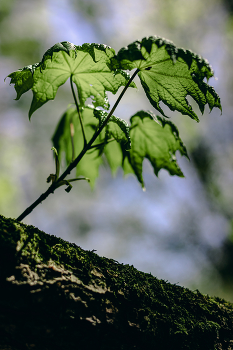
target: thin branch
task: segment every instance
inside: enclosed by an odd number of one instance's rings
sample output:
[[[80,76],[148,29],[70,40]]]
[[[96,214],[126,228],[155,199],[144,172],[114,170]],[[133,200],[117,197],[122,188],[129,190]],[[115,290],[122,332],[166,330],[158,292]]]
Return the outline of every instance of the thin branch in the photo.
[[[70,83],[72,92],[76,107],[79,118],[79,119],[81,126],[84,142],[84,149],[87,144],[84,128],[81,115],[79,107],[75,93],[73,85],[72,76],[71,74],[70,79]]]
[[[90,149],[97,148],[100,146],[105,145],[103,144],[107,144],[111,142],[117,140],[114,138],[110,138],[112,139],[108,139],[106,142],[102,142],[98,144],[96,144],[91,146]]]

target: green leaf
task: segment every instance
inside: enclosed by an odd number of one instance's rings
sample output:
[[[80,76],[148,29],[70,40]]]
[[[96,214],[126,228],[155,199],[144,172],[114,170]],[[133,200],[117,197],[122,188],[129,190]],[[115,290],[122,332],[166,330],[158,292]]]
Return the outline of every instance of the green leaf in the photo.
[[[132,173],[136,175],[143,188],[144,188],[144,183],[142,173],[143,160],[147,158],[150,162],[154,170],[155,175],[157,176],[160,169],[166,169],[172,175],[184,176],[177,162],[175,153],[179,150],[181,154],[188,158],[186,148],[180,138],[179,133],[175,125],[171,122],[162,117],[152,115],[152,113],[141,111],[131,117],[130,138],[131,136],[131,150],[125,154],[124,166],[125,174]]]
[[[38,63],[36,64],[27,66],[19,70],[8,75],[7,77],[11,78],[10,84],[15,84],[15,89],[17,93],[16,101],[20,99],[21,95],[29,90],[33,87],[33,74],[35,70],[39,65]]]
[[[91,187],[94,187],[95,181],[99,174],[99,167],[103,162],[102,154],[105,155],[112,172],[112,174],[115,174],[118,168],[123,165],[123,150],[127,149],[130,145],[129,128],[128,124],[123,120],[114,116],[112,116],[108,124],[101,133],[95,142],[93,146],[96,146],[100,144],[100,146],[91,148],[84,156],[78,164],[76,168],[76,175],[79,176],[81,175],[90,178],[90,183]],[[59,123],[52,139],[53,144],[58,153],[60,163],[65,153],[66,164],[69,165],[72,161],[73,153],[72,148],[70,124],[73,123],[74,134],[73,138],[74,150],[74,157],[77,157],[82,150],[83,146],[83,136],[77,112],[74,107],[69,107],[63,115]],[[82,108],[82,118],[86,136],[88,141],[92,137],[94,133],[105,119],[108,113],[104,111],[94,109],[90,106],[86,106],[85,108]],[[116,141],[107,142],[114,138]],[[93,118],[94,115],[97,118]]]
[[[106,142],[110,139],[113,138],[118,142],[122,144],[122,147],[129,151],[131,144],[129,132],[129,126],[126,121],[122,119],[112,115],[109,120],[106,127],[105,126],[106,138],[105,136]],[[108,112],[102,110],[96,109],[94,109],[94,115],[99,121],[99,122],[100,127],[105,121],[108,115]]]
[[[58,88],[63,84],[72,76],[73,81],[77,87],[79,97],[80,105],[83,106],[87,98],[91,98],[94,106],[100,106],[106,109],[110,108],[106,94],[106,90],[115,94],[120,86],[125,86],[131,77],[125,72],[118,69],[114,69],[111,65],[111,58],[115,56],[115,51],[111,48],[104,45],[92,44],[85,44],[81,46],[76,46],[68,42],[62,42],[55,45],[45,52],[41,62],[33,66],[35,68],[32,73],[31,65],[22,69],[12,73],[7,77],[11,77],[11,83],[14,83],[18,99],[25,92],[32,88],[33,94],[33,98],[29,113],[29,118],[39,108],[48,101],[55,98]],[[133,82],[130,86],[134,87],[136,86]]]
[[[42,59],[41,64],[43,67],[44,70],[45,68],[45,67],[44,63],[47,58],[50,58],[52,61],[53,54],[56,52],[63,51],[70,55],[70,52],[73,51],[75,52],[75,56],[77,56],[76,46],[72,43],[65,41],[63,42],[57,43],[45,52]]]
[[[65,153],[66,164],[69,165],[72,161],[72,147],[70,127],[70,123],[73,123],[74,133],[73,139],[74,143],[74,149],[75,157],[77,157],[83,148],[83,137],[81,128],[77,112],[74,107],[69,107],[63,115],[59,123],[52,139],[53,145],[57,150],[59,157],[60,163]],[[99,167],[103,161],[101,157],[97,148],[94,148],[87,152],[78,164],[76,168],[76,175],[79,176],[81,175],[90,179],[90,184],[93,189],[95,181],[99,174]],[[93,118],[93,108],[86,107],[82,109],[82,117],[85,130],[85,134],[88,140],[92,137],[95,131],[99,124],[97,119]],[[103,140],[100,135],[94,144],[97,144]]]
[[[139,70],[138,76],[148,98],[153,106],[165,116],[163,111],[159,104],[160,101],[167,105],[172,111],[176,110],[191,117],[197,121],[200,121],[187,100],[187,96],[191,96],[197,103],[200,109],[203,114],[205,105],[208,105],[211,111],[215,107],[221,108],[220,98],[211,86],[204,82],[203,79],[208,79],[213,76],[213,72],[208,62],[191,51],[178,48],[171,42],[156,36],[152,36],[139,41],[135,41],[127,47],[121,49],[118,53],[117,58],[121,68],[131,70],[135,68]]]
[[[124,150],[121,145],[117,142],[110,142],[106,144],[104,148],[104,154],[110,167],[113,176],[114,176],[119,168],[119,167],[123,167],[123,162],[124,158],[123,156]]]

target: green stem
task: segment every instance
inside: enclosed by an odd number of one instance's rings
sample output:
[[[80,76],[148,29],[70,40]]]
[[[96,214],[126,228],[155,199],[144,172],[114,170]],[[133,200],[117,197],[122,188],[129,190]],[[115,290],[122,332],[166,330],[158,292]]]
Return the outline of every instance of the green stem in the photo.
[[[56,182],[52,183],[50,187],[30,206],[16,219],[19,221],[23,220],[26,216],[30,214],[34,208],[44,201],[48,196],[56,190],[56,183],[62,181],[77,165],[83,157],[87,151],[91,148],[92,145],[108,122],[126,91],[135,77],[139,71],[138,68],[133,74],[128,82],[122,91],[114,105],[109,114],[104,122],[93,136],[89,142],[85,145],[83,149],[74,161],[72,161],[65,171],[63,173],[57,180]],[[71,81],[71,86],[72,84],[72,79]]]
[[[110,138],[112,139],[108,139],[106,142],[102,142],[98,144],[96,144],[91,146],[90,149],[97,148],[105,144],[107,144],[111,142],[117,140],[114,138]]]
[[[72,78],[72,74],[70,77],[70,83],[72,92],[76,107],[79,118],[79,119],[81,126],[84,142],[84,148],[87,144],[87,141],[86,140],[84,128],[81,115],[79,107],[76,96],[74,90]]]

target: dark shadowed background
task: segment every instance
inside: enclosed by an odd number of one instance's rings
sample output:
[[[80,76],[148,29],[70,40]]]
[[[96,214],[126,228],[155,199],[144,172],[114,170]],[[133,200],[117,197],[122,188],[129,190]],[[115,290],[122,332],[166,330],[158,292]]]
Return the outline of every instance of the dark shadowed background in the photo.
[[[143,192],[133,175],[124,179],[120,170],[112,179],[109,168],[102,166],[94,191],[84,182],[76,183],[69,195],[61,187],[23,221],[36,226],[45,232],[59,236],[89,250],[96,249],[98,254],[131,264],[140,270],[192,289],[233,300],[233,112],[233,5],[232,0],[102,0],[39,0],[0,0],[0,169],[0,214],[15,218],[43,192],[47,189],[46,179],[54,170],[51,138],[58,122],[67,105],[73,101],[68,82],[59,88],[56,98],[34,113],[29,123],[28,112],[32,96],[31,91],[23,95],[19,101],[15,101],[16,93],[8,78],[4,84],[5,76],[17,69],[40,61],[45,51],[57,42],[68,41],[80,46],[85,42],[105,43],[117,50],[144,36],[158,35],[171,40],[178,46],[193,50],[210,61],[215,73],[209,84],[214,86],[221,98],[223,113],[216,109],[210,115],[208,108],[202,117],[196,107],[200,123],[178,113],[167,112],[179,129],[181,136],[187,147],[191,162],[178,156],[185,178],[172,177],[163,169],[156,178],[149,163],[144,162],[144,174],[147,191]],[[127,119],[140,109],[153,110],[142,89],[138,83],[138,91],[128,91],[116,111],[117,116]],[[109,95],[110,102],[115,102],[116,96]]]

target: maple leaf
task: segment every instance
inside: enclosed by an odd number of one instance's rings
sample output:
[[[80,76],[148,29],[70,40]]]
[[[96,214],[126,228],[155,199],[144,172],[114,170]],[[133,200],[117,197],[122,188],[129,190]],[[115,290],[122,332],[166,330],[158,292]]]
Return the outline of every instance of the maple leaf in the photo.
[[[204,78],[208,79],[213,76],[213,72],[207,60],[204,59],[189,50],[178,48],[171,42],[156,36],[151,36],[140,41],[136,41],[126,47],[121,49],[117,54],[117,58],[121,68],[131,70],[135,68],[139,70],[138,75],[147,96],[152,105],[165,116],[163,111],[159,104],[160,101],[167,105],[172,111],[176,110],[191,117],[197,121],[200,121],[187,100],[188,95],[192,97],[197,103],[200,109],[203,114],[205,105],[208,105],[211,111],[214,107],[218,107],[221,111],[221,105],[219,97],[213,88],[203,81]]]
[[[78,46],[68,42],[62,42],[57,44],[45,52],[41,62],[31,66],[27,66],[19,70],[8,75],[11,79],[10,83],[14,83],[17,94],[17,100],[24,93],[30,89],[33,91],[33,98],[29,112],[29,118],[39,108],[48,101],[55,98],[58,88],[66,82],[68,78],[72,77],[72,81],[76,84],[79,98],[80,106],[84,106],[85,101],[90,97],[95,107],[98,106],[108,109],[109,107],[106,91],[111,91],[114,95],[118,90],[120,86],[125,86],[130,78],[129,74],[121,70],[112,68],[111,63],[111,59],[115,54],[115,50],[105,45],[93,44],[85,44]],[[131,83],[130,87],[135,87],[135,83]]]
[[[79,176],[81,175],[89,178],[91,187],[93,187],[99,174],[99,167],[103,162],[102,154],[105,154],[113,174],[115,173],[118,167],[122,165],[122,161],[123,159],[121,147],[124,149],[130,147],[129,127],[127,123],[119,118],[112,116],[104,129],[100,134],[94,143],[93,147],[85,154],[76,167],[76,175]],[[61,162],[63,156],[65,153],[66,164],[69,165],[75,157],[77,157],[83,148],[83,138],[81,126],[77,111],[74,107],[69,107],[62,116],[52,139],[53,144],[58,153],[59,162]],[[105,119],[107,112],[95,109],[91,106],[85,106],[81,111],[83,126],[84,126],[87,139],[90,139],[99,127],[101,123]],[[73,143],[71,140],[71,123],[73,130]],[[111,139],[110,143],[107,142]],[[95,114],[96,118],[93,117]]]
[[[184,176],[177,162],[175,153],[178,151],[188,158],[186,148],[179,136],[178,130],[172,122],[162,117],[156,116],[149,112],[139,111],[130,118],[131,124],[130,128],[131,148],[129,152],[125,152],[124,156],[125,158],[123,167],[125,172],[125,174],[132,173],[136,175],[143,188],[144,188],[144,182],[142,174],[142,169],[143,161],[146,157],[150,162],[154,170],[155,175],[157,176],[160,169],[166,169],[172,175],[176,175],[182,177]]]

